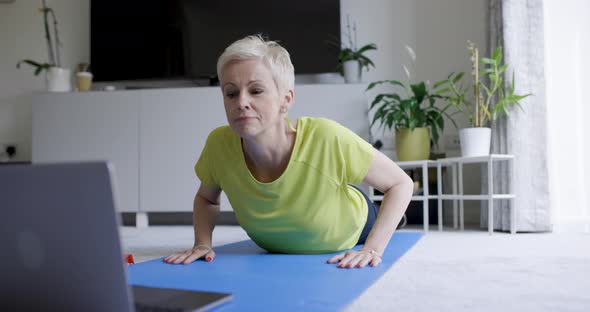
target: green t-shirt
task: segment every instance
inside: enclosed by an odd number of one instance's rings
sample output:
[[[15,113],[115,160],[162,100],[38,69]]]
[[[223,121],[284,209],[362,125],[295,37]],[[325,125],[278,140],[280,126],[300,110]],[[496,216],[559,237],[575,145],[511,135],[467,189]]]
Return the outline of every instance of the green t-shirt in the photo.
[[[256,180],[250,172],[245,161],[240,138],[227,126],[219,127],[211,132],[195,168],[198,177],[205,186],[221,188],[226,194],[235,213],[238,222],[256,244],[270,252],[289,253],[326,253],[349,249],[357,243],[367,218],[367,204],[361,193],[350,185],[360,183],[366,175],[374,155],[373,147],[353,132],[334,121],[322,118],[301,117],[298,122],[295,143],[287,168],[279,178],[269,183],[262,183]]]

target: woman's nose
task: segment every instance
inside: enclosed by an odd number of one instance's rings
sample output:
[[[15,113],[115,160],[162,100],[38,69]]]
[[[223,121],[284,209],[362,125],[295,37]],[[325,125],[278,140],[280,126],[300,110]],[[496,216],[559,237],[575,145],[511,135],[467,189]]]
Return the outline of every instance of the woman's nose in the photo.
[[[251,100],[247,93],[248,92],[241,92],[238,99],[238,105],[240,109],[249,109],[250,107],[250,100]]]

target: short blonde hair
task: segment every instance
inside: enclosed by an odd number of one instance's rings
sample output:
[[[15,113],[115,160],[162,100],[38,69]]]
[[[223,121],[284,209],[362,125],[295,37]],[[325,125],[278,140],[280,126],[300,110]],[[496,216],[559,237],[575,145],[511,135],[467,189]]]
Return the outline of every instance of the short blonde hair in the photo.
[[[260,35],[251,35],[238,40],[228,46],[220,56],[217,63],[217,73],[220,81],[222,81],[222,71],[227,64],[233,61],[256,59],[260,59],[270,70],[277,86],[279,91],[294,90],[294,67],[291,61],[288,51],[276,42],[263,39]]]

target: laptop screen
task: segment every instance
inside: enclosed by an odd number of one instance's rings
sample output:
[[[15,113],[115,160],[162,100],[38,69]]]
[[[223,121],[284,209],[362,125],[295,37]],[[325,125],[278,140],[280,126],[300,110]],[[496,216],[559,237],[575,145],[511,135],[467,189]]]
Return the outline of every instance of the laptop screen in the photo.
[[[0,224],[0,245],[4,256],[0,258],[0,311],[24,310],[64,311],[133,311],[132,295],[129,290],[119,237],[119,221],[113,189],[114,185],[114,168],[106,162],[73,163],[20,165],[0,165],[0,191],[1,195]],[[232,295],[137,287],[133,287],[135,296],[144,304],[155,304],[154,299],[162,299],[164,304],[177,303],[177,307],[200,307],[192,310],[206,309],[215,302],[220,303],[230,299]]]

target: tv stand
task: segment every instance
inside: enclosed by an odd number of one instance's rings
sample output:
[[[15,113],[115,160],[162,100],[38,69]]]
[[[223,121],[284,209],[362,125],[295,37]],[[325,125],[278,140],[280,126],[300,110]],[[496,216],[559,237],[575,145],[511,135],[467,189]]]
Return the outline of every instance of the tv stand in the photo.
[[[147,86],[127,86],[126,85],[125,90],[134,90],[151,89],[159,89],[159,87]]]
[[[157,80],[126,80],[103,82],[94,82],[92,89],[96,91],[103,91],[107,86],[111,86],[115,87],[115,90],[130,90],[153,89],[185,88],[204,87],[219,87],[219,82],[217,77],[202,77],[204,78],[190,79],[184,78]],[[295,86],[306,85],[344,84],[343,78],[337,73],[320,73],[318,74],[297,74],[295,77]]]
[[[108,86],[113,86],[117,90],[131,90],[154,89],[188,88],[201,87],[209,87],[209,79],[183,79],[151,80],[127,80],[103,82],[94,82],[92,88],[94,91],[103,91]]]
[[[32,95],[32,159],[33,163],[46,162],[105,160],[112,162],[115,168],[116,188],[119,204],[119,211],[138,213],[138,225],[148,225],[147,215],[151,212],[190,212],[199,182],[193,169],[209,133],[216,127],[227,124],[220,87],[202,87],[198,88],[143,89],[124,91],[101,92],[43,93]],[[346,126],[364,138],[368,138],[368,120],[367,116],[368,100],[365,96],[365,84],[316,84],[295,86],[295,104],[289,112],[289,117],[293,120],[300,116],[310,116],[331,118]],[[229,202],[222,196],[221,211],[232,211]]]

